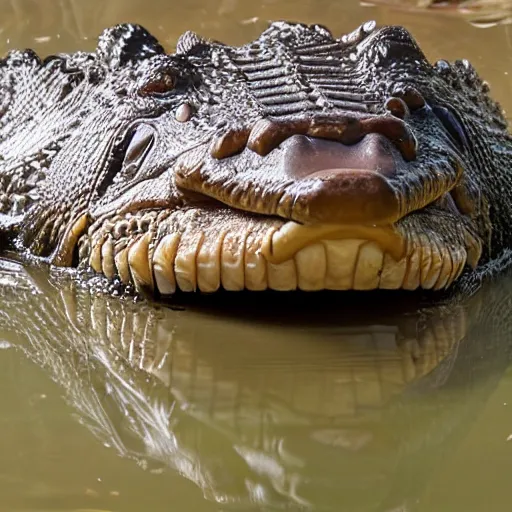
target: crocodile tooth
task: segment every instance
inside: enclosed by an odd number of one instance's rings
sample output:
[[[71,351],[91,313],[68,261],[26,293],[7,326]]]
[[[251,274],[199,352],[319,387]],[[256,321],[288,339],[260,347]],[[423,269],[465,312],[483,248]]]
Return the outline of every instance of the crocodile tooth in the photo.
[[[244,289],[245,282],[244,275],[244,250],[247,234],[245,231],[241,233],[227,233],[223,241],[221,259],[221,280],[223,288],[230,291],[239,291]]]
[[[126,285],[131,284],[131,276],[129,268],[128,257],[128,248],[125,247],[117,252],[114,259],[118,275],[122,282]]]
[[[245,271],[245,287],[249,290],[255,291],[264,290],[267,288],[267,263],[261,251],[262,239],[254,233],[250,233],[246,239],[245,248],[245,257],[244,261]]]
[[[179,289],[185,292],[189,292],[196,291],[197,287],[197,273],[196,262],[198,253],[200,250],[204,236],[203,233],[192,233],[188,232],[182,236],[174,262],[174,267],[176,282]]]
[[[270,289],[281,291],[289,291],[297,289],[297,274],[294,260],[288,260],[282,263],[274,264],[267,261],[267,267],[268,285]]]
[[[327,268],[325,283],[325,289],[342,290],[347,290],[352,288],[355,270],[360,247],[366,241],[357,239],[348,239],[344,240],[331,240],[323,243],[326,250]]]
[[[172,233],[163,237],[156,247],[153,257],[153,266],[154,276],[158,290],[163,295],[170,295],[175,293],[176,289],[176,282],[174,270],[174,263],[180,240],[180,235],[176,233]]]
[[[459,277],[463,270],[466,262],[467,256],[466,251],[463,247],[457,246],[451,252],[453,264],[453,269],[448,282],[447,286],[454,282]]]
[[[59,244],[52,262],[55,266],[71,266],[73,257],[73,252],[79,238],[86,230],[88,222],[88,214],[83,214],[67,228]]]
[[[418,239],[419,245],[421,249],[421,255],[419,267],[419,277],[420,275],[419,286],[425,288],[424,284],[425,280],[429,273],[430,269],[432,265],[432,246],[427,236],[421,233],[418,233]]]
[[[410,252],[407,257],[407,271],[402,286],[406,290],[416,290],[420,285],[420,278],[422,254],[422,248],[419,239],[415,233],[411,233],[409,236],[409,242]]]
[[[464,234],[465,236],[465,242],[467,250],[467,262],[474,270],[476,267],[480,259],[482,252],[482,244],[480,239],[473,236],[466,230]]]
[[[442,265],[439,277],[433,289],[436,290],[442,289],[446,287],[453,270],[453,264],[450,251],[446,247],[442,246],[441,248],[442,256]]]
[[[280,263],[292,258],[298,250],[314,243],[327,243],[332,240],[340,240],[355,239],[367,242],[375,241],[386,252],[390,254],[397,260],[404,256],[406,247],[404,237],[390,226],[358,226],[331,224],[325,224],[305,225],[290,221],[272,232],[271,236],[265,237],[261,250],[269,262]]]
[[[299,250],[295,255],[295,262],[297,270],[298,287],[302,290],[322,290],[325,286],[325,278],[327,270],[327,262],[325,246],[321,243],[316,243]]]
[[[220,264],[222,245],[225,233],[218,233],[210,232],[210,236],[204,238],[197,255],[197,284],[199,289],[203,292],[214,292],[218,290],[220,286]]]
[[[380,277],[379,288],[384,289],[397,289],[401,288],[407,271],[407,258],[405,257],[397,261],[389,253],[384,254],[382,271]]]
[[[148,254],[149,247],[152,237],[151,233],[146,233],[129,246],[128,251],[128,263],[133,278],[133,282],[136,288],[139,293],[149,286],[152,290],[154,287],[150,258]]]
[[[383,263],[383,251],[376,242],[368,242],[361,245],[360,248],[356,266],[354,270],[354,277],[353,286],[355,290],[368,290],[377,288],[379,283],[379,275],[382,269]]]
[[[421,280],[421,284],[422,288],[427,289],[432,289],[435,285],[439,278],[442,269],[443,263],[443,257],[441,252],[435,240],[436,239],[429,239],[427,242],[430,254],[430,265],[428,269],[422,269]]]
[[[95,272],[100,273],[102,272],[101,253],[101,248],[105,238],[101,238],[93,247],[89,259],[89,263]]]
[[[113,279],[115,275],[114,256],[114,246],[112,237],[109,235],[101,247],[101,261],[102,271],[105,276],[109,279]]]

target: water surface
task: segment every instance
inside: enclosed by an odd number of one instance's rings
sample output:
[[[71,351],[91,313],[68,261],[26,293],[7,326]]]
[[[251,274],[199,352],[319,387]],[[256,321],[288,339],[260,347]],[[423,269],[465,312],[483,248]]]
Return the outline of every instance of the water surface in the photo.
[[[510,367],[510,279],[505,279],[460,304],[427,309],[408,296],[380,294],[371,301],[360,295],[322,294],[308,297],[284,295],[225,297],[188,304],[184,311],[93,295],[62,278],[49,277],[44,270],[24,269],[12,262],[0,261],[0,423],[0,511],[76,511],[80,510],[157,511],[298,510],[383,512],[428,511],[472,512],[509,510],[512,463],[512,375]],[[171,49],[178,35],[188,29],[235,45],[257,35],[271,18],[326,24],[338,35],[369,19],[408,26],[430,58],[470,58],[506,109],[512,110],[512,29],[505,21],[483,29],[452,12],[425,13],[383,5],[363,7],[352,1],[275,1],[198,0],[168,3],[151,0],[72,1],[14,0],[1,2],[0,41],[2,52],[14,47],[33,47],[41,54],[94,47],[95,38],[104,26],[124,21],[141,22]]]

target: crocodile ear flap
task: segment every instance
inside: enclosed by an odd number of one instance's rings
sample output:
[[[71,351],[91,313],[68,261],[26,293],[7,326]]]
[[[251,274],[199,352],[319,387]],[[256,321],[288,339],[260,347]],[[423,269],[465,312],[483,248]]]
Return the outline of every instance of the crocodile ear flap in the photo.
[[[156,38],[140,25],[132,24],[121,24],[104,30],[99,39],[96,51],[97,56],[107,64],[110,68],[115,69],[129,62],[135,62],[146,59],[159,54],[164,54],[165,51]]]

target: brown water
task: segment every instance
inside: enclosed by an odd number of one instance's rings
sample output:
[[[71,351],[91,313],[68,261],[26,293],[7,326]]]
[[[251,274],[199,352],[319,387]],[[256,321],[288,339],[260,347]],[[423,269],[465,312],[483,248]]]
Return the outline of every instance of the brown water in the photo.
[[[151,511],[304,510],[403,512],[443,512],[501,511],[511,509],[512,436],[512,371],[510,366],[512,282],[504,280],[459,305],[423,311],[408,298],[379,294],[374,302],[358,295],[283,296],[226,298],[202,301],[182,310],[127,303],[75,289],[66,279],[50,280],[44,271],[25,270],[14,264],[0,261],[0,482],[0,511]],[[511,4],[501,1],[499,15],[487,12],[484,18],[504,21],[483,29],[470,24],[481,16],[450,11],[422,14],[411,8],[361,6],[353,1],[283,1],[191,0],[172,4],[151,0],[3,0],[1,4],[0,43],[2,52],[13,47],[33,47],[40,53],[93,48],[96,35],[105,26],[123,21],[139,21],[171,48],[178,34],[188,29],[231,43],[241,43],[257,35],[270,18],[325,23],[338,35],[369,19],[408,26],[430,58],[468,58],[475,64],[505,108],[512,112],[512,27],[506,23]]]

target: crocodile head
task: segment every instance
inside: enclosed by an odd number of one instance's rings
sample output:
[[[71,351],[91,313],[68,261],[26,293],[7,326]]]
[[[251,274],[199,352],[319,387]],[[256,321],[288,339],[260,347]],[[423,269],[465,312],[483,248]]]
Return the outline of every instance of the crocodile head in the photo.
[[[325,27],[277,22],[246,46],[232,47],[187,32],[179,40],[174,54],[166,54],[160,44],[140,26],[122,25],[104,31],[95,53],[52,57],[40,62],[32,53],[10,55],[3,68],[12,78],[29,61],[45,91],[32,100],[39,110],[0,144],[5,159],[29,146],[49,160],[16,224],[19,240],[35,254],[44,256],[57,265],[89,266],[107,276],[162,295],[183,291],[330,289],[442,289],[450,286],[462,273],[500,255],[509,237],[512,140],[499,106],[488,96],[488,87],[467,61],[429,63],[412,36],[402,27],[377,28],[372,21],[337,40]]]

